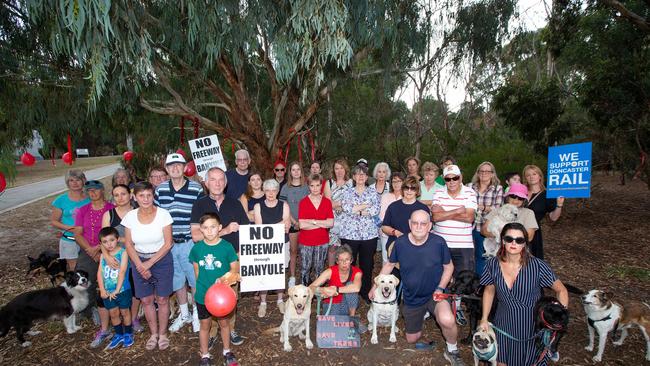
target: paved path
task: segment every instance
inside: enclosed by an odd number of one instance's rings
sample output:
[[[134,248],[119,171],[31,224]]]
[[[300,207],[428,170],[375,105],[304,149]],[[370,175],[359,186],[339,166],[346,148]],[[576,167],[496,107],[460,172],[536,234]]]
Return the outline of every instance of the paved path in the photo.
[[[63,176],[8,189],[0,196],[0,214],[28,204],[49,196],[60,193],[67,190]],[[99,179],[112,175],[121,164],[116,163],[98,168],[88,170],[84,172],[88,180]]]

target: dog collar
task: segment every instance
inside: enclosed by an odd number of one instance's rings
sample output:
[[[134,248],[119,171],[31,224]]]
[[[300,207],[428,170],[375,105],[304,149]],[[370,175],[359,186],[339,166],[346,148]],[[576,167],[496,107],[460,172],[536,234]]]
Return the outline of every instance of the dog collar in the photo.
[[[372,303],[384,305],[384,304],[388,305],[392,305],[396,304],[397,300],[398,299],[394,299],[394,300],[387,302],[379,302],[372,300],[371,301]]]
[[[611,313],[605,317],[601,319],[597,320],[595,320],[593,319],[588,317],[588,324],[593,328],[595,327],[595,323],[597,322],[611,320]]]
[[[493,346],[490,351],[485,353],[481,353],[476,349],[473,346],[472,349],[474,354],[479,360],[484,361],[488,361],[492,359],[495,355],[497,351],[497,348]]]

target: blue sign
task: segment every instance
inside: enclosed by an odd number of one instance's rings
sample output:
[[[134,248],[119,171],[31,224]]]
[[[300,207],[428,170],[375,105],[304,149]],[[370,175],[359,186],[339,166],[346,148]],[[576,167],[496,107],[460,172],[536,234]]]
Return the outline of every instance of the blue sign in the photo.
[[[592,163],[592,142],[549,147],[548,155],[547,186],[547,198],[556,198],[561,196],[567,198],[590,198]]]

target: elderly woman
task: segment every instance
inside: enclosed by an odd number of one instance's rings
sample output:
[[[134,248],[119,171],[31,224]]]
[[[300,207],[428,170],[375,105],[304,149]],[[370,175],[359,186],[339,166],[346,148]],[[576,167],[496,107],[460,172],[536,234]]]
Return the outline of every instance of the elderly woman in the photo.
[[[319,277],[309,285],[313,292],[320,295],[324,299],[332,299],[329,315],[345,315],[354,316],[359,305],[358,294],[360,290],[362,281],[362,273],[360,269],[352,265],[352,249],[347,245],[342,245],[336,248],[336,265],[331,266],[321,273]],[[327,283],[327,286],[321,286]],[[325,303],[329,302],[324,300]]]
[[[380,162],[375,165],[373,172],[373,176],[376,181],[369,186],[373,189],[381,196],[389,193],[390,189],[390,185],[388,180],[391,175],[391,171],[389,165],[385,162]]]
[[[381,229],[388,237],[386,248],[388,249],[398,236],[399,237],[410,232],[409,220],[412,213],[418,210],[430,211],[429,207],[416,199],[420,193],[420,184],[416,177],[408,176],[401,185],[401,199],[397,200],[389,205],[385,213]]]
[[[525,185],[514,183],[511,186],[505,201],[506,204],[512,204],[518,208],[517,222],[523,225],[526,229],[529,238],[533,237],[539,227],[535,219],[533,211],[524,207],[525,202],[528,196],[528,191]],[[481,230],[481,235],[492,238],[496,236],[488,230],[490,221],[498,214],[498,210],[492,210],[485,218]]]
[[[368,179],[367,170],[363,165],[356,165],[352,171],[354,186],[345,190],[342,199],[342,209],[344,213],[342,217],[342,226],[340,234],[341,244],[348,244],[352,250],[352,264],[358,264],[363,272],[362,285],[360,293],[363,299],[369,302],[367,295],[372,285],[372,275],[377,242],[379,225],[375,222],[374,217],[379,215],[380,207],[380,199],[375,190],[366,185]]]
[[[289,205],[285,202],[278,200],[278,196],[280,188],[278,182],[274,179],[265,180],[263,184],[264,199],[254,205],[253,209],[254,213],[254,222],[256,225],[267,224],[283,224],[285,228],[285,243],[289,243],[289,237],[288,233],[291,226],[290,211]],[[258,310],[258,317],[263,318],[266,314],[267,303],[266,305],[267,290],[260,293],[260,304]],[[284,314],[283,291],[281,288],[278,292],[277,306],[281,313]],[[288,258],[285,258],[285,268],[288,263]],[[285,250],[287,255],[288,251]]]
[[[438,166],[431,162],[425,162],[422,166],[422,171],[423,179],[420,183],[420,196],[418,199],[427,206],[431,206],[433,202],[433,197],[435,190],[445,188],[445,185],[440,185],[436,183],[436,179],[438,175]]]
[[[90,201],[84,192],[84,184],[86,180],[84,173],[80,170],[69,170],[65,176],[65,181],[68,191],[57,197],[52,203],[52,211],[50,221],[52,226],[57,229],[61,230],[61,237],[59,241],[59,257],[66,260],[68,272],[74,270],[80,250],[79,246],[76,242],[72,230],[75,224],[75,210],[89,203]]]
[[[246,191],[242,195],[239,199],[247,214],[251,223],[255,222],[254,221],[254,206],[264,200],[265,195],[262,189],[262,183],[263,181],[260,173],[251,171],[248,178],[248,183]]]
[[[321,194],[321,186],[322,176],[318,174],[310,176],[308,180],[309,193],[299,204],[299,214],[298,214],[300,230],[298,240],[300,245],[301,265],[301,283],[306,286],[311,283],[310,274],[312,268],[316,275],[321,274],[327,258],[328,245],[329,241],[328,229],[333,226],[334,220],[331,201]]]
[[[118,184],[122,184],[128,186],[131,190],[133,186],[131,175],[130,175],[128,170],[123,168],[118,168],[115,172],[112,177],[112,186],[116,186]]]
[[[91,348],[95,348],[101,345],[104,340],[110,339],[109,322],[109,313],[103,306],[103,301],[98,294],[96,285],[97,279],[98,264],[101,252],[101,248],[98,234],[102,227],[102,218],[105,212],[109,211],[114,207],[111,203],[106,201],[104,194],[104,185],[99,181],[95,180],[85,181],[84,188],[90,200],[89,203],[77,209],[75,220],[75,226],[73,230],[77,244],[79,245],[81,249],[76,266],[77,270],[85,270],[89,275],[90,286],[88,290],[89,298],[89,303],[88,307],[93,314],[98,313],[101,327],[90,344]]]
[[[413,156],[409,157],[407,157],[404,162],[404,163],[406,167],[406,175],[415,177],[418,182],[421,180],[421,176],[419,175],[420,161],[419,159]]]
[[[405,177],[402,172],[392,172],[390,179],[390,189],[388,194],[382,195],[380,202],[380,210],[379,217],[383,223],[388,206],[394,202],[402,198],[402,187]],[[380,229],[380,241],[382,256],[382,263],[386,263],[388,260],[386,246],[389,236]]]
[[[172,234],[172,226],[173,220],[169,212],[164,209],[154,206],[154,187],[148,182],[139,182],[134,185],[134,195],[139,208],[128,212],[122,221],[125,228],[125,246],[131,262],[131,270],[134,278],[135,292],[136,297],[140,298],[144,308],[145,315],[151,334],[145,345],[146,350],[152,350],[157,347],[161,350],[167,349],[169,345],[169,340],[166,334],[170,310],[169,309],[168,299],[172,292],[173,260],[170,251],[173,243]],[[157,311],[154,305],[154,297],[158,307]]]
[[[541,223],[547,213],[551,221],[557,221],[562,213],[562,208],[564,204],[564,197],[553,198],[551,199],[546,198],[546,190],[544,184],[543,174],[540,168],[534,165],[527,165],[523,171],[523,183],[528,189],[528,199],[525,206],[534,212],[536,221],[540,229],[536,231],[534,236],[531,241],[531,252],[536,258],[544,259],[543,245],[543,241],[541,229]]]
[[[518,223],[507,223],[501,231],[501,247],[496,257],[488,260],[480,281],[481,285],[485,286],[482,299],[483,315],[479,326],[485,330],[489,328],[488,318],[495,296],[498,300],[498,306],[494,317],[493,324],[504,331],[496,334],[498,342],[498,350],[497,361],[499,365],[518,366],[545,365],[549,356],[557,357],[546,352],[543,358],[539,359],[536,345],[534,308],[542,293],[542,288],[552,288],[559,302],[566,308],[569,300],[567,289],[555,275],[546,262],[531,255],[527,248],[528,240],[527,229]],[[507,334],[519,340],[514,340],[503,334]]]
[[[334,211],[334,225],[329,232],[329,240],[328,263],[330,266],[335,264],[335,248],[340,245],[339,235],[341,227],[341,220],[339,216],[342,214],[341,203],[341,198],[344,192],[347,188],[352,186],[352,182],[349,176],[349,166],[345,159],[338,159],[333,164],[333,174],[332,178],[326,181],[324,192],[324,196],[331,200]]]
[[[482,274],[485,262],[485,258],[483,257],[484,249],[483,243],[484,239],[481,233],[482,226],[486,217],[491,211],[500,207],[503,201],[503,188],[501,185],[494,166],[491,162],[485,161],[478,166],[472,179],[471,188],[476,192],[477,198],[477,208],[473,231],[472,233],[474,242],[476,273]]]

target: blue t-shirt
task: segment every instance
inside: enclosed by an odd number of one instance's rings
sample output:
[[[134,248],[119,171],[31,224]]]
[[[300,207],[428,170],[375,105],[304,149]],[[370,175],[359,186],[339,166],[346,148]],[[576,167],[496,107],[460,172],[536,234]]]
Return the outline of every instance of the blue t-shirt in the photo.
[[[105,291],[110,293],[116,290],[119,272],[119,268],[115,269],[109,266],[102,256],[101,262],[104,286]],[[127,259],[127,270],[126,270],[122,285],[122,290],[117,292],[119,293],[130,290],[130,283],[128,277],[129,262]],[[114,256],[118,263],[121,263],[122,257],[128,255],[123,247]]]
[[[394,248],[389,258],[390,263],[400,263],[400,268],[401,280],[403,285],[404,303],[410,306],[419,306],[425,304],[431,297],[439,284],[443,271],[443,265],[450,263],[451,259],[449,250],[444,239],[437,235],[430,233],[424,244],[418,246],[411,243],[407,234],[398,238],[395,242]]]
[[[59,196],[52,202],[52,206],[61,210],[62,212],[61,221],[64,225],[75,226],[75,210],[80,207],[90,203],[90,198],[85,198],[79,201],[74,201],[70,199],[67,192]],[[63,231],[63,239],[72,242],[75,241],[67,238],[74,237],[74,233],[67,231]]]
[[[241,196],[246,190],[248,185],[249,173],[241,175],[234,169],[230,169],[225,172],[227,179],[227,184],[225,194],[228,197],[238,200]]]
[[[418,210],[423,210],[428,213],[430,213],[430,209],[423,203],[419,201],[416,201],[412,204],[406,204],[400,199],[390,204],[386,211],[382,225],[389,226],[405,234],[410,233],[409,220],[412,213]],[[395,241],[395,236],[389,236],[388,243]]]

